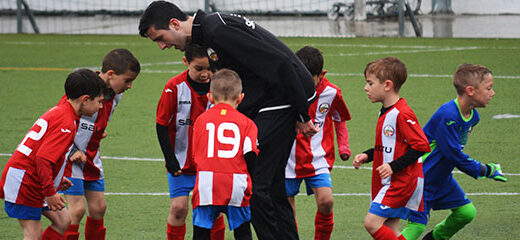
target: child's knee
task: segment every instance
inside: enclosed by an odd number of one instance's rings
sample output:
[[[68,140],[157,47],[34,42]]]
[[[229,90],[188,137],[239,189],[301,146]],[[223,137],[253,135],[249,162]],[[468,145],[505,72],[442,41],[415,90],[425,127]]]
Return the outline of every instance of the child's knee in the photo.
[[[470,203],[458,208],[454,211],[456,221],[461,224],[467,224],[469,223],[475,218],[476,214],[476,210],[475,206],[471,203]]]
[[[329,198],[324,198],[319,201],[318,202],[318,211],[322,213],[331,213],[333,209],[333,207],[334,201],[332,196]]]
[[[176,217],[174,218],[182,218],[186,217],[186,216],[188,212],[188,206],[184,204],[174,203],[171,204],[170,213]]]

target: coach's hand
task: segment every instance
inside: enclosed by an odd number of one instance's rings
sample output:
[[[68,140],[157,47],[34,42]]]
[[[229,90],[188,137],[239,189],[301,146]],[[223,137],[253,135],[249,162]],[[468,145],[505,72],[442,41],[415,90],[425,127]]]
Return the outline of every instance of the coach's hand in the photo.
[[[311,137],[315,135],[320,129],[313,124],[311,120],[308,121],[304,123],[296,121],[296,127],[297,133],[300,132],[306,137]]]
[[[57,193],[55,193],[55,194],[51,196],[45,197],[45,200],[47,204],[49,209],[52,211],[58,211],[64,208],[65,206],[66,201]]]

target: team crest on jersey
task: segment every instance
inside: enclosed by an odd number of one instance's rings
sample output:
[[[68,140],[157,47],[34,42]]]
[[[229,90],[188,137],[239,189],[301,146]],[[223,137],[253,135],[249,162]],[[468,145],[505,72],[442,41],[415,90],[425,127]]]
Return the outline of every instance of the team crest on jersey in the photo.
[[[208,56],[211,61],[215,62],[219,60],[217,53],[211,48],[208,48],[207,51]]]
[[[330,107],[331,106],[327,103],[323,103],[319,106],[319,110],[321,113],[325,113],[329,111]]]
[[[391,125],[387,125],[383,128],[383,132],[385,136],[389,136],[389,137],[394,135],[395,131],[394,127]]]

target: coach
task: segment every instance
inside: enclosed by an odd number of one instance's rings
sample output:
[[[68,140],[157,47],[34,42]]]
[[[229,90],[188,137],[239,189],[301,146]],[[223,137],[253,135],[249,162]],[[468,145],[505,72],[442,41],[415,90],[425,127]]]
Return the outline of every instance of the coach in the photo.
[[[173,47],[183,52],[187,43],[194,43],[202,46],[206,49],[212,69],[229,68],[237,72],[242,79],[245,98],[237,109],[255,121],[258,127],[259,147],[260,151],[253,175],[253,195],[251,203],[252,222],[259,239],[298,239],[294,216],[286,196],[284,172],[287,161],[296,133],[295,128],[309,138],[319,130],[311,122],[308,113],[309,103],[315,100],[315,89],[312,76],[291,50],[271,33],[247,18],[236,14],[226,14],[217,12],[208,14],[200,10],[193,16],[188,16],[175,5],[165,1],[155,1],[149,5],[140,19],[139,30],[140,35],[155,41],[162,50]]]

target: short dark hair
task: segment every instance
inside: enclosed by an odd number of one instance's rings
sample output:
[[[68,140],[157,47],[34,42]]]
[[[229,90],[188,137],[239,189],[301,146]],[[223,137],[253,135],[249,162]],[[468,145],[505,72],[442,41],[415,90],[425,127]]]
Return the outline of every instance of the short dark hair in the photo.
[[[153,26],[157,29],[169,29],[169,23],[172,18],[178,19],[180,21],[185,21],[188,19],[188,15],[178,8],[175,4],[165,1],[154,1],[147,7],[140,19],[139,28],[139,34],[143,37],[148,37],[147,32],[150,27]]]
[[[464,63],[459,66],[454,74],[453,79],[453,84],[456,90],[458,95],[463,95],[467,86],[472,86],[477,87],[483,81],[485,76],[493,73],[486,67],[481,65]]]
[[[201,46],[197,44],[191,43],[189,44],[187,44],[185,50],[185,56],[188,62],[190,62],[195,58],[207,58],[207,54],[205,49]]]
[[[140,63],[130,51],[126,49],[118,48],[120,49],[115,49],[106,54],[103,60],[102,65],[102,72],[105,73],[110,70],[112,70],[118,75],[126,73],[128,71],[138,74],[140,71]]]
[[[65,82],[64,86],[66,95],[68,99],[76,99],[84,95],[88,95],[90,99],[93,99],[104,94],[106,87],[105,83],[96,73],[89,69],[83,68],[75,71],[69,74]]]
[[[304,46],[304,47],[297,51],[296,54],[305,66],[313,76],[317,76],[322,73],[323,67],[323,62],[324,62],[322,53],[319,49],[309,46]]]
[[[386,80],[390,80],[393,82],[395,91],[398,92],[406,80],[407,78],[407,70],[405,65],[402,61],[395,57],[386,57],[381,59],[375,60],[367,64],[366,68],[365,68],[364,72],[365,78],[369,74],[374,74],[382,84]]]
[[[210,83],[210,91],[213,96],[217,101],[222,100],[233,100],[237,99],[242,91],[242,83],[241,79],[238,74],[234,71],[229,69],[223,68],[215,73]]]

